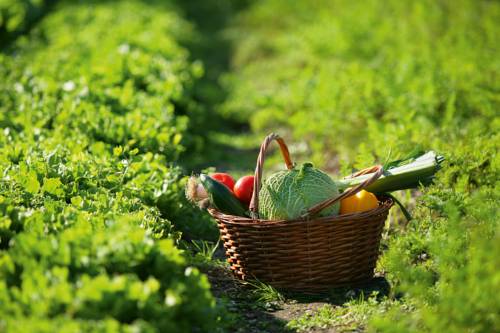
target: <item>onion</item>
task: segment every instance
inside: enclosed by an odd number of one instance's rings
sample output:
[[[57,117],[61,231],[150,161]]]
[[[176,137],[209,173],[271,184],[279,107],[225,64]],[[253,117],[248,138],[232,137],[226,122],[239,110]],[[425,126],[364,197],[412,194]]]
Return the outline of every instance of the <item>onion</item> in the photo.
[[[193,176],[191,176],[188,181],[185,192],[186,192],[186,196],[188,200],[194,203],[197,203],[203,200],[208,198],[208,195],[202,184],[198,181],[197,177]]]

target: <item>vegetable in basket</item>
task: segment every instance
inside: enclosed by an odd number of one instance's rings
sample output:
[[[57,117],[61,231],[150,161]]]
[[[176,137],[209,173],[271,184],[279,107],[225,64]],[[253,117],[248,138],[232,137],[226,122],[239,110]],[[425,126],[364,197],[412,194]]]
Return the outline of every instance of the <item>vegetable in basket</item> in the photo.
[[[435,173],[439,170],[444,159],[442,155],[437,155],[433,150],[426,153],[418,152],[412,153],[406,158],[389,162],[384,165],[384,174],[370,185],[366,187],[366,191],[378,194],[382,194],[391,197],[394,201],[401,209],[406,218],[410,220],[411,216],[404,206],[392,195],[388,192],[407,189],[416,188],[420,186],[425,186],[430,184],[434,178]],[[372,176],[372,173],[366,173],[366,174],[350,176],[344,178],[336,181],[337,186],[342,190],[359,184]]]
[[[364,190],[361,191],[342,200],[340,204],[340,215],[351,213],[364,212],[378,207],[378,200],[376,196],[372,193]]]
[[[340,193],[365,181],[375,175],[370,170],[352,175],[339,180],[332,180],[327,174],[307,163],[298,168],[288,161],[289,170],[277,172],[264,181],[258,195],[259,203],[259,216],[264,219],[278,220],[283,219],[287,220],[297,218],[304,215],[308,209],[328,199],[337,197]],[[382,176],[367,186],[365,190],[357,194],[342,200],[341,214],[365,211],[377,207],[378,203],[374,194],[390,196],[401,208],[407,218],[411,219],[410,215],[397,199],[388,192],[412,188],[430,184],[444,158],[431,151],[425,154],[419,153],[414,153],[406,158],[384,164],[384,172]],[[201,207],[206,208],[210,205],[223,213],[238,216],[246,216],[247,212],[244,206],[248,204],[253,190],[253,176],[246,176],[239,180],[235,186],[233,191],[210,177],[202,174],[199,179],[201,184],[192,177],[187,192],[190,199]],[[339,203],[320,211],[319,216],[339,215]],[[202,195],[205,189],[208,194]]]
[[[248,175],[242,177],[238,180],[234,186],[233,191],[237,198],[243,203],[248,206],[250,203],[252,197],[254,186],[254,178],[256,178],[252,175]]]
[[[235,181],[232,176],[227,173],[214,173],[209,175],[211,176],[210,177],[215,180],[225,185],[226,185],[232,192],[235,185]]]
[[[266,180],[261,189],[259,195],[259,217],[273,220],[280,219],[294,219],[303,215],[309,208],[330,198],[338,196],[339,192],[336,184],[327,174],[316,168],[310,163],[305,163],[299,168],[293,168],[290,170],[280,171],[272,175]],[[320,212],[320,216],[337,215],[339,211],[339,205],[338,203]]]
[[[421,185],[427,185],[431,183],[435,173],[440,169],[440,164],[444,161],[444,157],[437,155],[434,151],[430,151],[422,155],[416,154],[405,159],[391,162],[384,165],[384,174],[372,184],[365,189],[368,191],[377,194],[381,194],[394,191],[413,188],[417,188]],[[353,177],[350,176],[336,181],[337,186],[342,190],[354,186],[371,177],[371,173],[366,174]]]
[[[246,210],[242,204],[235,196],[231,190],[225,185],[215,180],[209,176],[202,173],[199,178],[201,182],[207,193],[211,203],[216,209],[223,213],[228,214],[239,216],[246,216]]]
[[[355,186],[372,177],[373,173],[352,176],[339,180],[334,181],[319,169],[313,168],[311,164],[304,164],[300,171],[296,169],[281,171],[269,177],[264,183],[259,195],[260,208],[258,213],[262,218],[275,219],[291,219],[299,217],[309,208],[320,202],[338,195],[339,191],[344,191],[348,188]],[[431,183],[434,176],[444,158],[431,151],[425,154],[415,153],[404,159],[390,162],[385,164],[383,175],[356,195],[342,200],[342,214],[365,211],[371,209],[377,208],[378,204],[375,194],[391,196],[400,207],[407,218],[412,219],[402,204],[387,192],[412,188],[417,188],[421,185],[427,185]],[[339,213],[338,204],[321,211],[320,216],[335,215]],[[312,177],[299,177],[304,174]]]

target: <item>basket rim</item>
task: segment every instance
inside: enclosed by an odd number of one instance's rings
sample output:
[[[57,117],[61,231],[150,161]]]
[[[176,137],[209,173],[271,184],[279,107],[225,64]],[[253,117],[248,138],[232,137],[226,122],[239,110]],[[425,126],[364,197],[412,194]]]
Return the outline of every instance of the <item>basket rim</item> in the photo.
[[[355,213],[351,213],[339,215],[310,218],[304,218],[302,217],[290,220],[278,220],[256,219],[252,219],[251,217],[237,216],[223,213],[213,208],[209,208],[208,211],[211,216],[224,223],[234,225],[264,227],[294,225],[300,223],[317,221],[315,222],[340,222],[358,220],[364,219],[382,214],[389,210],[394,204],[394,202],[392,198],[386,196],[382,196],[378,198],[380,204],[377,208],[363,212]]]

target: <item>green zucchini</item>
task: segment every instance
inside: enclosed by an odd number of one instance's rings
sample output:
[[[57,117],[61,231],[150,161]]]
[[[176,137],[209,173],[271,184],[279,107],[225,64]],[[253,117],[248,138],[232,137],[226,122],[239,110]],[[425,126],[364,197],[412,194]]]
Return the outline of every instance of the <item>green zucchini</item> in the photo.
[[[244,207],[240,201],[236,197],[226,186],[213,179],[207,175],[201,173],[200,180],[203,186],[207,192],[209,198],[214,207],[221,212],[227,214],[238,216],[243,216],[247,215]]]

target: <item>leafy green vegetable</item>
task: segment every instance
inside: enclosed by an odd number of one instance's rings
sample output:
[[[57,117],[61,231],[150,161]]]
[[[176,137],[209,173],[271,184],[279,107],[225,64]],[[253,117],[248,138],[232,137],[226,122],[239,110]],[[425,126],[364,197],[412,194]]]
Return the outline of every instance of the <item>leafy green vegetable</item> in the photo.
[[[259,217],[273,220],[278,219],[292,219],[300,217],[307,212],[307,209],[327,199],[338,196],[339,192],[335,183],[329,176],[309,163],[304,163],[301,167],[275,173],[266,179],[259,193]],[[339,208],[339,202],[320,212],[320,216],[333,215],[338,214]]]

